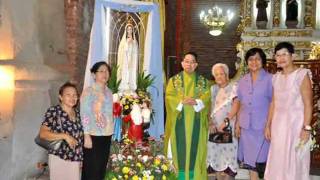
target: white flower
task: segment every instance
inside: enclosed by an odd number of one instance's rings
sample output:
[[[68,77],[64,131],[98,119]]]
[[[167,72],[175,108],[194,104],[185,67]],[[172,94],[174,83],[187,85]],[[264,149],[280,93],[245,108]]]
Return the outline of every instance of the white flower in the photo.
[[[119,94],[115,93],[114,95],[113,93],[113,102],[118,102],[119,100]]]
[[[144,163],[148,161],[148,156],[146,155],[145,154],[142,158],[142,160]]]
[[[138,104],[133,104],[132,109],[132,111],[130,113],[132,119],[135,125],[139,125],[142,124],[141,108],[140,107]]]
[[[150,109],[146,108],[143,108],[142,111],[143,122],[146,123],[150,122],[150,117],[151,113]]]
[[[134,158],[130,155],[128,155],[127,158],[128,160],[132,160]]]
[[[121,161],[122,161],[124,157],[122,156],[124,155],[118,154],[118,160]]]
[[[117,161],[117,155],[116,154],[112,154],[111,157],[112,161],[115,162]]]
[[[151,175],[151,171],[149,170],[145,170],[141,173],[143,173],[143,176],[149,177]]]

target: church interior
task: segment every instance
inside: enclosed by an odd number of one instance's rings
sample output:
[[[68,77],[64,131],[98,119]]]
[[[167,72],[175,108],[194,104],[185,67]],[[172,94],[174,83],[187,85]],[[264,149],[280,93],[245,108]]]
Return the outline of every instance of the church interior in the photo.
[[[295,47],[294,63],[298,66],[307,68],[312,71],[313,89],[313,108],[312,123],[315,129],[315,137],[318,148],[311,150],[310,172],[312,180],[320,179],[320,21],[320,0],[139,0],[29,0],[25,1],[15,0],[0,0],[0,180],[15,180],[43,178],[41,174],[42,169],[36,166],[46,161],[47,153],[33,142],[38,132],[45,110],[49,107],[59,103],[58,96],[58,89],[64,82],[69,81],[76,83],[80,93],[86,83],[85,77],[90,75],[86,74],[89,62],[94,57],[104,57],[108,63],[115,65],[117,57],[117,47],[120,46],[125,23],[132,22],[135,35],[134,39],[138,40],[138,71],[145,70],[146,66],[150,66],[149,73],[157,72],[157,90],[154,94],[161,94],[159,102],[161,115],[157,116],[160,126],[150,127],[151,135],[156,131],[155,136],[160,136],[164,133],[165,113],[165,108],[163,103],[164,91],[168,79],[182,70],[181,63],[186,52],[192,51],[198,53],[198,63],[197,72],[212,81],[211,68],[216,63],[226,63],[230,70],[230,80],[237,81],[247,72],[244,53],[253,47],[258,47],[264,50],[267,57],[267,70],[272,73],[276,73],[278,68],[274,59],[274,48],[277,43],[284,41],[292,43]],[[116,10],[106,10],[108,13],[100,23],[112,19],[111,23],[106,26],[101,31],[108,35],[99,37],[101,41],[108,39],[102,56],[98,56],[93,44],[94,34],[99,26],[95,26],[97,2],[106,1],[128,4],[132,2],[155,4],[157,17],[158,26],[152,30],[147,29],[155,24],[152,24],[148,12],[127,12],[124,7]],[[248,172],[244,170],[238,172],[236,179],[248,179]],[[159,51],[160,55],[156,58],[146,52]],[[214,175],[209,175],[209,179],[214,179]],[[127,7],[134,9],[134,4]],[[155,32],[157,37],[152,37]]]

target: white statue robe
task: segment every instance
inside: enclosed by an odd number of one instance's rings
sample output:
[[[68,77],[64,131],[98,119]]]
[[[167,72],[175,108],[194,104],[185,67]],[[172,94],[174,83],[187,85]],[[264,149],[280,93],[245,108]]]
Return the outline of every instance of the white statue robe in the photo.
[[[138,43],[134,35],[132,40],[127,39],[126,30],[124,34],[125,35],[123,35],[119,45],[118,51],[118,55],[117,64],[119,67],[117,75],[119,81],[121,78],[121,84],[120,82],[119,91],[122,92],[133,92],[137,89],[137,85],[136,83],[137,79],[138,67]]]

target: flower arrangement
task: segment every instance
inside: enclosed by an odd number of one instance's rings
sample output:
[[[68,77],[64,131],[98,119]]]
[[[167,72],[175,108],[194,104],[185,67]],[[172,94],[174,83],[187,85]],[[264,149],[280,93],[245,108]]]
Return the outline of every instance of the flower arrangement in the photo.
[[[111,153],[112,153],[110,166],[105,178],[107,180],[123,180],[127,179],[132,180],[176,180],[177,178],[175,174],[174,167],[171,160],[168,160],[165,156],[158,152],[160,143],[161,145],[163,141],[158,141],[150,140],[150,141],[137,144],[127,138],[121,143],[114,142],[112,146]],[[158,148],[151,147],[153,146],[158,146]]]
[[[141,141],[143,137],[143,127],[147,127],[152,119],[152,115],[151,100],[150,95],[147,91],[148,87],[152,85],[155,79],[150,74],[146,75],[144,72],[138,73],[137,82],[137,90],[134,92],[130,91],[126,92],[118,92],[120,83],[121,81],[117,80],[117,73],[118,67],[113,65],[111,72],[110,78],[107,86],[111,89],[114,94],[113,99],[114,100],[113,107],[113,116],[115,120],[115,131],[113,139],[117,141],[121,141],[123,135],[128,133],[131,140],[137,141]]]
[[[129,115],[132,109],[133,109],[133,105],[136,104],[140,105],[142,107],[146,108],[150,108],[151,102],[150,95],[148,92],[144,91],[138,90],[137,93],[125,94],[119,94],[120,96],[120,104],[121,104],[123,108],[122,115],[125,115],[123,116]]]

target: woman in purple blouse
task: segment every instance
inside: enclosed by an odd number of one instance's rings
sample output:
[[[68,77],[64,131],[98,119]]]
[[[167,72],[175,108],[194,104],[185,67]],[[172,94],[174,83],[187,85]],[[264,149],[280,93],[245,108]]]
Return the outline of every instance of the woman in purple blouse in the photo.
[[[272,75],[267,72],[263,69],[266,63],[266,54],[259,48],[251,48],[246,54],[245,59],[250,72],[240,79],[237,92],[238,99],[240,106],[238,113],[238,119],[235,131],[237,137],[239,137],[238,158],[241,167],[249,170],[250,174],[250,180],[254,180],[258,179],[258,175],[256,167],[256,162],[266,162],[268,153],[269,145],[264,136],[264,130],[266,122],[270,103],[272,99]]]

